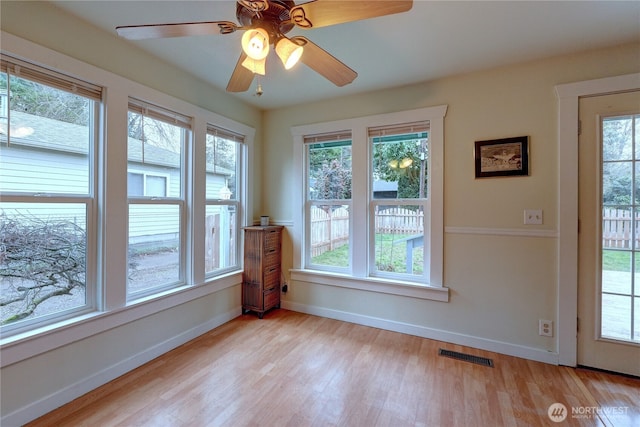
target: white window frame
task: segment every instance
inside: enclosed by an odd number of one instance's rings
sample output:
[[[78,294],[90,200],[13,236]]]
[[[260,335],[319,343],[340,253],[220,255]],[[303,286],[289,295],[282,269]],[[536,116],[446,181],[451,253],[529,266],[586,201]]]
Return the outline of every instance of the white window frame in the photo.
[[[304,242],[311,242],[311,224],[308,216],[312,206],[347,206],[349,213],[349,246],[353,246],[353,240],[351,234],[353,227],[353,190],[351,199],[310,199],[308,193],[310,186],[308,170],[309,164],[309,147],[316,142],[304,143],[304,139],[310,135],[305,134],[303,137],[304,153],[303,154],[304,170],[302,178],[304,191],[304,211],[303,216],[305,217],[304,228]],[[312,256],[311,245],[304,245],[304,265],[306,269],[311,270],[325,271],[346,274],[350,274],[352,266],[352,251],[349,251],[348,263],[346,267],[315,264],[312,261]],[[351,135],[347,138],[348,132],[340,131],[332,132],[332,139],[327,140],[323,139],[322,142],[331,142],[334,136],[336,141],[350,141],[351,150],[353,150],[353,139]]]
[[[177,206],[179,211],[179,243],[180,247],[179,260],[179,275],[176,281],[163,283],[138,291],[132,292],[127,285],[127,300],[136,300],[182,286],[187,282],[186,278],[192,277],[191,264],[188,260],[186,248],[188,243],[188,233],[191,215],[188,206],[187,188],[190,175],[188,171],[188,157],[192,150],[193,140],[193,135],[190,117],[170,110],[162,106],[153,105],[130,97],[129,104],[129,110],[138,113],[136,110],[132,110],[132,106],[142,106],[143,118],[149,113],[149,118],[170,123],[169,116],[175,116],[176,126],[180,127],[181,131],[180,185],[180,196],[151,197],[147,196],[128,197],[128,203],[129,207],[133,205],[168,205]],[[129,244],[127,244],[127,255],[129,252]],[[171,187],[167,186],[167,195]],[[146,192],[146,181],[144,185]]]
[[[240,221],[244,217],[242,206],[246,196],[245,185],[246,179],[245,175],[247,158],[247,146],[245,142],[246,137],[235,132],[223,129],[216,125],[207,124],[207,136],[210,135],[214,136],[219,135],[224,138],[232,140],[237,144],[236,161],[236,184],[235,188],[236,194],[235,198],[227,200],[221,199],[214,199],[205,197],[205,210],[207,206],[234,206],[236,214],[236,226],[235,233],[236,245],[235,252],[236,263],[227,267],[207,272],[205,270],[205,277],[212,278],[223,275],[231,271],[236,270],[242,267],[242,226],[246,223]],[[206,177],[205,179],[205,191],[206,189]]]
[[[0,194],[0,198],[3,203],[14,204],[22,203],[49,204],[84,204],[86,211],[86,222],[85,226],[86,240],[85,267],[85,303],[76,307],[29,319],[21,320],[15,323],[2,326],[2,335],[8,337],[87,314],[96,310],[98,304],[97,297],[98,254],[97,247],[98,236],[96,232],[98,222],[96,194],[100,162],[98,146],[101,136],[100,130],[103,124],[103,104],[102,99],[94,99],[86,94],[93,92],[102,92],[102,87],[81,81],[63,73],[46,69],[30,62],[3,55],[3,59],[7,59],[12,65],[7,67],[8,78],[15,76],[60,90],[65,90],[73,93],[72,88],[79,84],[85,86],[88,91],[80,91],[81,96],[92,100],[93,104],[89,119],[89,128],[92,129],[91,138],[87,155],[89,163],[88,190],[86,194],[26,192],[7,192]],[[11,144],[9,103],[7,94],[3,103],[4,112],[8,130],[7,141]],[[14,68],[20,68],[27,73],[14,74]],[[52,83],[46,82],[48,76]]]
[[[375,198],[373,194],[373,184],[374,180],[373,171],[371,167],[368,174],[370,181],[369,214],[368,218],[369,222],[369,241],[373,243],[369,245],[369,273],[371,277],[377,277],[395,280],[423,283],[429,283],[430,275],[430,257],[427,255],[431,253],[430,247],[431,241],[428,237],[430,236],[430,222],[429,220],[431,208],[431,159],[430,156],[426,158],[427,162],[427,183],[426,194],[429,196],[425,198],[416,198],[412,199],[404,198],[391,199]],[[424,214],[422,219],[423,223],[423,251],[424,255],[422,264],[423,272],[421,275],[415,275],[411,272],[401,273],[378,270],[375,263],[376,256],[375,237],[375,216],[376,208],[383,205],[408,206],[417,206],[423,209]],[[369,150],[369,164],[373,166],[373,145],[370,137],[368,138]],[[431,132],[429,128],[427,131],[427,146],[432,145],[429,136]],[[406,250],[406,247],[399,247],[399,250]]]
[[[442,301],[449,301],[449,293],[443,282],[443,261],[444,221],[443,216],[444,192],[444,119],[448,105],[442,105],[399,112],[292,127],[294,149],[295,185],[292,203],[294,207],[294,225],[292,229],[293,258],[292,279],[306,282]],[[373,127],[394,125],[428,120],[430,126],[429,135],[429,200],[432,207],[426,215],[425,233],[429,235],[424,244],[425,252],[429,254],[428,265],[428,282],[421,283],[371,276],[369,250],[351,250],[352,264],[350,273],[342,273],[314,270],[305,267],[307,263],[306,243],[309,237],[305,235],[306,221],[304,213],[306,175],[304,140],[305,135],[325,134],[337,131],[351,131],[353,168],[354,172],[352,179],[352,218],[369,218],[371,188],[370,173],[370,147],[367,129]],[[352,242],[365,242],[368,248],[371,240],[369,220],[359,222],[351,221],[350,237]]]

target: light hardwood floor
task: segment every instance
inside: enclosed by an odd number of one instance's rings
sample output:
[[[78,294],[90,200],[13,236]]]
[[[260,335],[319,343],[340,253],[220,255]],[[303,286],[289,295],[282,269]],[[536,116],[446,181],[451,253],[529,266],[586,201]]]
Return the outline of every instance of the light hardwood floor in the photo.
[[[280,309],[268,312],[261,321],[253,314],[243,315],[34,421],[29,426],[365,426],[524,426],[581,425],[640,426],[640,379],[585,370],[554,366],[479,350]],[[494,368],[438,356],[438,348],[451,350],[493,359]],[[566,405],[568,416],[563,423],[553,423],[547,414],[549,406],[557,402]]]

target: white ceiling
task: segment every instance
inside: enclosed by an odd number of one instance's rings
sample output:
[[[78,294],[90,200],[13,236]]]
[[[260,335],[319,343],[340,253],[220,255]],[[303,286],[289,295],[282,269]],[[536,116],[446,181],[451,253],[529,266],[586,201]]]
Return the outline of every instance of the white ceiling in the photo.
[[[311,30],[294,29],[287,36],[304,35],[358,72],[358,76],[354,82],[340,89],[301,63],[286,72],[275,55],[270,54],[267,64],[267,75],[261,78],[264,94],[260,97],[255,96],[255,80],[249,91],[235,96],[264,110],[345,95],[410,84],[487,68],[621,44],[640,40],[640,2],[636,1],[432,1],[416,0],[410,12]],[[55,5],[114,35],[116,26],[201,21],[229,20],[235,22],[235,1],[52,1]],[[134,41],[126,41],[224,90],[239,57],[241,32],[234,34]]]

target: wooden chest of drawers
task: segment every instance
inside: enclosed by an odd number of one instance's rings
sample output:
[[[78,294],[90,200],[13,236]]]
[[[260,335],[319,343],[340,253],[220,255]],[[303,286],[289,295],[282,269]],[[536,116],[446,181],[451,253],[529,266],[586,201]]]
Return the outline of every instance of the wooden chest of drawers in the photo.
[[[257,312],[259,319],[263,317],[264,312],[274,307],[280,308],[281,250],[282,226],[252,226],[244,228],[244,265],[242,289],[242,306],[243,314],[252,311]]]

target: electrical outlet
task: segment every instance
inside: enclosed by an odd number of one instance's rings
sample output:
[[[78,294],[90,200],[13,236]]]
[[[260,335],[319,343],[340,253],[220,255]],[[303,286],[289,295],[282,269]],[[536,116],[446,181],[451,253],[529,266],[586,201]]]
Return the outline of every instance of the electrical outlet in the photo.
[[[547,320],[539,319],[539,335],[541,336],[545,336],[552,337],[553,335],[553,321]]]
[[[524,209],[524,224],[527,225],[539,225],[543,224],[543,211],[541,210],[526,209],[525,211]]]

